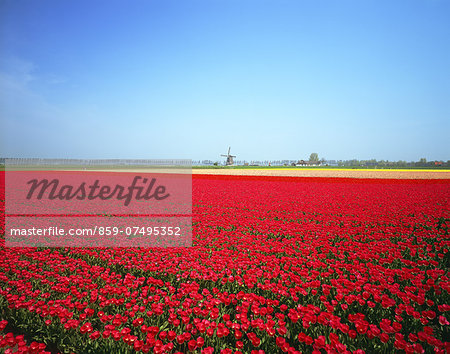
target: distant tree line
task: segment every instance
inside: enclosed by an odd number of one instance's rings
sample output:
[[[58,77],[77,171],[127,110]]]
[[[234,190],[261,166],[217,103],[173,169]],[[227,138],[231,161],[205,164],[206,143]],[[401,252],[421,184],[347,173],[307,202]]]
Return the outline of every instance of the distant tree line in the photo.
[[[236,160],[234,165],[265,166],[286,166],[313,165],[347,167],[387,168],[441,168],[446,169],[450,168],[450,161],[433,160],[427,161],[427,158],[422,158],[417,161],[412,161],[408,162],[403,160],[395,161],[370,159],[368,160],[359,160],[355,159],[347,160],[327,160],[319,157],[317,153],[312,153],[309,159],[305,160],[253,160],[249,161],[243,160]],[[224,164],[224,161],[202,160],[193,161],[193,165],[213,165],[220,166]]]
[[[386,167],[409,168],[434,168],[438,167],[445,168],[450,168],[450,160],[446,161],[442,161],[436,160],[429,161],[428,162],[426,158],[422,158],[418,161],[413,161],[409,162],[402,160],[397,161],[379,160],[374,159],[366,160],[359,160],[355,159],[349,160],[338,160],[337,165],[341,167]]]

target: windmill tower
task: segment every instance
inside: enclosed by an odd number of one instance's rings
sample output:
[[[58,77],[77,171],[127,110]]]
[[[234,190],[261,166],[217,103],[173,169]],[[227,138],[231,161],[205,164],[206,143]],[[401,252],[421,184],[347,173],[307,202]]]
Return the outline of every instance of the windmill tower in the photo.
[[[226,162],[226,166],[230,166],[234,164],[233,158],[237,157],[233,155],[230,155],[230,151],[231,147],[229,147],[228,152],[228,154],[226,155],[222,155],[224,154],[220,155],[227,158]]]

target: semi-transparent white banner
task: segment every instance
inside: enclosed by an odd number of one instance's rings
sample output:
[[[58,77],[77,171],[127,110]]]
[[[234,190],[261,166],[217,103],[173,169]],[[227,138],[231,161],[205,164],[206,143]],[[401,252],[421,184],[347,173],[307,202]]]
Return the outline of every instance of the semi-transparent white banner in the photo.
[[[92,247],[128,246],[139,247],[183,247],[191,245],[192,197],[192,172],[190,160],[55,160],[33,159],[6,159],[5,170],[5,239],[7,247],[53,246]]]

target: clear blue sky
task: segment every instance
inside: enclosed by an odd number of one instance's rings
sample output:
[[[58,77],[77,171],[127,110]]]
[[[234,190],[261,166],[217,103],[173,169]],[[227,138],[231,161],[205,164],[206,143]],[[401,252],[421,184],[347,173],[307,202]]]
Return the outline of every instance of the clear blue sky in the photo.
[[[184,158],[221,160],[220,156],[230,145],[238,160],[307,159],[312,151],[327,159],[387,159],[391,160],[450,159],[450,2],[445,0],[352,0],[279,0],[254,0],[64,1],[0,0],[0,156],[20,157],[115,158]]]

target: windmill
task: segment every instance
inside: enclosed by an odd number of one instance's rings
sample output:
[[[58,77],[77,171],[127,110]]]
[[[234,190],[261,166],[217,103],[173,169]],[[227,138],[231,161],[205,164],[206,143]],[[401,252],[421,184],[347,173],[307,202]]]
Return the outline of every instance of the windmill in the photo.
[[[234,164],[233,158],[237,157],[236,156],[230,155],[230,151],[231,147],[229,147],[228,152],[228,154],[226,155],[222,155],[224,154],[220,155],[227,158],[226,162],[226,166],[230,166]]]

